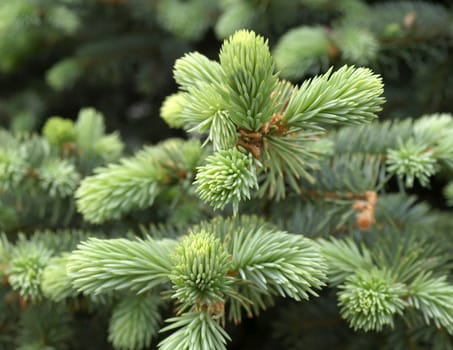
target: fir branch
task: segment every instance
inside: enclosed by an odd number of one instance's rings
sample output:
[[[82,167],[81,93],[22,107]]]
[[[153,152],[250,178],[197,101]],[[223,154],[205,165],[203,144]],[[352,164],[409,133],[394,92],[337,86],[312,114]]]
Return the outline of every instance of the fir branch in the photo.
[[[94,151],[103,161],[108,162],[117,160],[122,154],[124,146],[120,138],[119,134],[115,132],[111,134],[103,136],[95,142],[94,147]]]
[[[364,245],[360,248],[351,240],[340,240],[336,239],[326,240],[322,239],[317,242],[320,244],[321,252],[328,265],[328,279],[330,284],[337,285],[341,283],[350,275],[359,270],[368,270],[374,266],[370,252]]]
[[[181,89],[187,93],[175,95],[172,101],[173,108],[171,120],[177,120],[177,123],[192,132],[206,132],[211,126],[216,115],[223,112],[223,101],[219,90],[221,82],[225,79],[223,70],[219,63],[211,60],[199,53],[193,52],[186,55],[175,62],[174,69],[174,75],[176,82],[180,85]],[[169,115],[170,99],[162,106],[167,108],[162,110],[162,117],[167,119],[171,116]]]
[[[219,216],[215,217],[208,221],[203,221],[191,227],[191,231],[197,232],[202,230],[213,233],[223,241],[231,244],[230,236],[232,232],[239,230],[244,230],[250,233],[256,232],[262,230],[268,230],[270,231],[278,229],[274,225],[268,222],[262,217],[255,215],[238,215],[236,216],[227,217]],[[227,249],[231,254],[231,247]]]
[[[38,177],[42,188],[52,197],[57,197],[64,198],[70,196],[74,193],[77,186],[80,180],[80,175],[77,171],[74,165],[65,160],[49,159],[48,161],[42,164],[38,171]]]
[[[450,136],[453,131],[453,117],[449,114],[431,114],[429,115],[424,115],[419,118],[415,119],[408,118],[400,120],[395,120],[343,128],[330,134],[330,137],[334,143],[336,153],[367,153],[385,155],[388,149],[397,149],[403,143],[409,142],[412,138],[417,145],[425,145],[427,149],[432,150],[433,156],[440,161],[451,159]]]
[[[227,274],[231,269],[230,258],[220,240],[211,233],[204,231],[193,232],[183,238],[175,249],[173,260],[173,268],[169,277],[173,284],[173,290],[172,298],[178,299],[182,304],[182,310],[189,308],[196,304],[199,308],[217,303],[224,303],[225,294],[227,293],[233,281]]]
[[[236,324],[240,324],[242,322],[244,315],[244,311],[246,317],[251,318],[259,315],[261,311],[263,311],[275,305],[275,296],[267,293],[267,291],[262,290],[260,286],[253,282],[248,280],[243,280],[239,282],[237,280],[232,288],[233,288],[232,293],[240,296],[240,298],[230,298],[229,302],[228,319],[232,321]]]
[[[92,238],[87,241],[79,244],[78,249],[71,254],[67,266],[68,274],[77,290],[90,294],[97,294],[113,290],[127,289],[138,293],[142,293],[169,281],[169,274],[172,268],[170,255],[173,251],[176,241],[170,240],[156,241],[150,238],[143,240],[138,239],[134,241],[123,239],[99,240],[101,239]]]
[[[50,260],[53,252],[43,245],[32,241],[24,240],[23,235],[21,240],[15,247],[11,254],[11,259],[9,262],[9,267],[7,271],[8,275],[8,281],[13,289],[19,291],[20,295],[26,300],[38,301],[42,299],[41,281],[43,272]]]
[[[253,28],[255,23],[259,18],[261,8],[253,3],[246,1],[236,1],[232,2],[222,2],[223,5],[226,5],[216,22],[214,28],[217,37],[223,39],[228,37],[240,28]]]
[[[306,75],[312,74],[316,74],[328,67],[329,59],[332,47],[326,31],[321,27],[315,27],[301,26],[288,31],[280,37],[273,51],[274,56],[277,68],[281,71],[281,76],[285,78],[296,80],[302,78]]]
[[[376,122],[365,125],[353,126],[348,126],[331,133],[329,137],[332,141],[334,145],[334,150],[335,154],[356,153],[363,153],[377,155],[385,155],[388,149],[396,148],[401,140],[407,140],[412,136],[413,128],[413,120],[409,119]]]
[[[16,188],[19,184],[24,178],[27,174],[29,167],[27,163],[27,155],[24,148],[23,147],[13,150],[8,151],[0,148],[0,191],[10,191]]]
[[[389,179],[385,177],[385,167],[380,157],[363,154],[340,154],[326,159],[320,164],[319,168],[312,172],[311,176],[315,178],[317,182],[311,183],[307,181],[302,181],[301,190],[302,194],[309,192],[319,193],[322,198],[324,193],[336,193],[338,198],[347,198],[347,194],[362,194],[368,191],[376,191],[383,187]],[[328,195],[324,196],[328,199]]]
[[[453,133],[453,115],[445,113],[443,114],[436,114],[424,115],[416,120],[414,122],[414,137],[418,144],[422,144],[424,143],[428,145],[432,148],[433,157],[437,159],[441,163],[453,170],[453,142],[451,136]]]
[[[351,204],[349,201],[339,200],[334,201],[322,200],[324,194],[320,193],[317,197],[313,198],[293,194],[281,201],[273,205],[269,220],[274,223],[279,227],[295,234],[304,234],[310,238],[327,237],[336,233],[344,232],[347,221],[353,214],[351,211]]]
[[[437,277],[428,272],[417,275],[408,288],[408,304],[416,309],[421,311],[426,323],[428,324],[432,321],[438,328],[443,327],[451,334],[453,334],[453,306],[451,302],[453,298],[453,286],[447,281],[446,276]]]
[[[175,240],[179,238],[188,232],[187,224],[183,223],[160,223],[156,224],[152,223],[148,225],[140,225],[140,233],[144,236],[149,236],[155,239],[161,239],[166,238],[175,239]]]
[[[335,154],[355,154],[359,153],[375,155],[377,161],[386,162],[388,175],[397,175],[400,180],[404,180],[404,187],[412,187],[416,178],[424,186],[428,186],[431,177],[445,168],[451,169],[452,165],[450,160],[452,159],[451,149],[453,149],[452,139],[449,135],[453,134],[453,117],[448,114],[425,115],[418,119],[409,119],[380,123],[375,123],[365,126],[361,126],[357,129],[352,127],[343,128],[336,132],[331,134],[331,138],[334,143]]]
[[[406,290],[403,285],[394,282],[391,277],[384,271],[374,269],[370,271],[360,270],[347,278],[343,284],[339,286],[340,290],[338,294],[342,317],[346,319],[355,330],[362,329],[366,331],[373,330],[380,331],[386,325],[393,327],[394,323],[393,315],[402,314],[406,303],[402,300]]]
[[[236,277],[228,300],[229,305],[228,318],[240,324],[244,312],[249,317],[256,315],[261,311],[274,304],[275,296],[281,295],[301,300],[317,293],[313,290],[322,287],[325,276],[325,267],[324,262],[318,251],[310,240],[280,231],[273,225],[256,216],[241,215],[228,218],[219,217],[201,223],[191,228],[195,232],[202,230],[212,232],[224,242],[227,250],[232,257],[232,269],[230,274]]]
[[[415,179],[418,179],[422,186],[427,186],[429,183],[429,179],[436,171],[436,160],[431,151],[428,149],[426,144],[416,144],[413,140],[409,140],[407,143],[400,145],[399,149],[389,149],[386,162],[388,172],[397,174],[396,175],[401,179],[405,178],[405,186],[409,188],[413,186]]]
[[[383,231],[387,229],[392,230],[396,228],[404,232],[409,232],[415,229],[421,229],[426,232],[433,228],[438,218],[436,214],[431,210],[427,203],[423,202],[419,202],[416,196],[411,196],[401,193],[393,193],[393,194],[380,195],[376,213],[376,221],[380,223]]]
[[[69,256],[69,254],[65,253],[58,257],[54,257],[50,259],[47,265],[42,272],[41,287],[44,296],[49,299],[55,302],[59,302],[66,298],[76,296],[77,292],[72,287],[71,279],[68,275],[66,268]]]
[[[370,66],[376,61],[379,53],[380,45],[379,41],[373,33],[366,29],[359,27],[349,26],[346,22],[345,25],[335,30],[333,34],[333,40],[341,53],[342,59],[346,62],[360,66]]]
[[[61,253],[65,253],[75,249],[80,242],[88,239],[89,237],[94,236],[98,238],[105,236],[105,233],[95,230],[88,230],[66,229],[59,229],[57,230],[41,230],[35,231],[29,239],[37,244],[43,244],[43,245],[57,254]]]
[[[229,113],[231,120],[238,126],[250,131],[258,131],[270,118],[276,110],[270,97],[272,92],[276,89],[277,79],[273,72],[274,70],[274,64],[269,49],[267,41],[262,37],[257,35],[253,32],[243,30],[237,32],[224,42],[219,55],[220,63],[225,73],[225,78],[226,90],[223,94]]]
[[[310,295],[318,296],[314,290],[324,285],[326,267],[318,249],[311,241],[301,236],[296,236],[281,231],[261,229],[251,232],[243,229],[232,231],[229,246],[231,250],[233,268],[243,280],[252,282],[262,291],[267,291],[274,295],[288,296],[297,300],[308,299]]]
[[[285,197],[286,193],[286,183],[288,183],[295,192],[300,193],[300,179],[303,179],[311,183],[315,182],[315,178],[310,172],[319,168],[319,161],[329,150],[331,146],[329,143],[323,143],[318,140],[318,133],[302,132],[295,135],[291,134],[283,136],[267,136],[265,139],[265,145],[262,160],[265,165],[264,169],[260,172],[259,177],[261,181],[259,192],[260,196],[265,196],[279,200]],[[282,169],[285,170],[284,174]]]
[[[93,108],[82,108],[79,112],[76,124],[75,123],[76,137],[77,143],[80,148],[82,152],[89,154],[93,152],[94,144],[104,135],[105,131],[105,126],[103,116],[100,112],[97,111]]]
[[[123,350],[139,350],[150,346],[152,339],[157,335],[161,319],[158,308],[160,304],[160,298],[155,295],[142,295],[138,296],[130,296],[123,299],[119,304],[115,306],[111,318],[109,328],[109,341],[113,344],[116,349]]]
[[[183,90],[188,91],[193,87],[203,83],[214,85],[219,84],[224,78],[224,74],[222,68],[219,63],[211,60],[205,56],[197,52],[191,52],[176,60],[173,71],[175,80]]]
[[[185,122],[184,118],[182,116],[183,109],[186,102],[184,92],[179,92],[173,94],[166,97],[160,109],[160,116],[170,127],[175,128],[180,128],[184,126]]]
[[[224,108],[223,104],[223,100],[218,90],[211,84],[200,82],[189,87],[189,91],[183,95],[184,101],[184,107],[179,117],[183,122],[184,128],[190,132],[205,133],[209,130],[213,122],[215,115],[222,112]]]
[[[45,78],[48,85],[57,91],[61,91],[72,87],[80,78],[84,73],[84,69],[83,65],[78,58],[69,57],[71,58],[66,58],[59,61],[50,67],[46,72]]]
[[[203,201],[207,201],[216,209],[222,209],[230,202],[232,202],[234,214],[238,212],[239,202],[250,198],[251,195],[250,190],[258,187],[254,160],[251,156],[243,153],[236,149],[231,149],[218,152],[206,159],[206,165],[198,168],[195,184],[198,185],[197,191]]]
[[[96,223],[100,223],[110,219],[118,219],[123,215],[133,210],[145,208],[153,204],[156,197],[168,186],[177,185],[187,179],[191,179],[196,167],[205,156],[198,141],[194,140],[185,142],[178,139],[169,139],[153,147],[147,147],[140,151],[133,157],[122,159],[121,164],[111,164],[107,167],[97,168],[95,174],[84,179],[75,194],[79,211],[84,215],[87,220]]]
[[[137,157],[122,160],[120,164],[112,164],[107,167],[99,168],[95,169],[95,175],[85,178],[77,190],[75,195],[77,202],[78,209],[84,216],[86,220],[96,223],[100,223],[110,219],[118,219],[124,214],[134,209],[144,208],[151,205],[159,192],[158,180],[160,175],[159,170],[152,161],[152,153],[150,149],[142,151]]]
[[[219,110],[214,114],[212,118],[212,122],[210,126],[208,138],[212,143],[214,151],[217,151],[234,147],[239,142],[238,138],[238,134],[235,126],[228,116],[227,112],[223,110]]]
[[[313,181],[309,170],[317,167],[320,156],[329,152],[329,144],[318,140],[319,132],[323,130],[321,123],[361,123],[373,119],[383,101],[381,80],[370,71],[362,68],[345,67],[336,72],[329,71],[326,75],[314,79],[298,88],[278,79],[273,73],[274,64],[266,41],[253,32],[239,31],[224,42],[220,54],[220,68],[224,73],[222,82],[215,82],[210,71],[215,65],[203,56],[195,53],[179,60],[175,66],[175,76],[187,93],[178,96],[178,101],[172,100],[173,108],[166,103],[163,112],[172,113],[171,120],[177,120],[191,132],[208,132],[208,138],[213,144],[214,151],[235,152],[230,149],[237,145],[263,163],[257,164],[264,174],[259,195],[280,199],[285,196],[287,182],[294,190],[299,191],[298,181],[301,177]],[[224,198],[218,203],[212,199],[219,187],[218,184],[203,189],[202,195],[213,202],[214,207],[224,207],[232,195],[222,194]],[[237,195],[233,204],[235,211],[239,201],[250,196],[247,187],[241,195]],[[233,177],[245,176],[239,169],[227,173]],[[305,128],[314,129],[315,133],[301,130]],[[212,157],[221,157],[220,153]],[[193,82],[191,87],[186,82]],[[183,97],[185,105],[181,105]]]
[[[76,132],[73,120],[66,119],[59,117],[50,117],[46,122],[42,130],[43,136],[47,139],[50,144],[55,145],[61,146],[66,143],[70,142],[74,142],[76,138]]]
[[[344,66],[337,71],[330,69],[327,73],[306,81],[297,89],[293,92],[282,121],[291,127],[304,128],[313,128],[313,124],[358,124],[371,121],[376,118],[376,113],[380,111],[384,100],[381,96],[383,89],[382,79],[367,68],[357,68]]]
[[[199,350],[226,350],[226,342],[231,339],[228,334],[220,326],[207,312],[189,312],[177,317],[169,319],[165,322],[171,323],[160,331],[163,332],[176,329],[176,331],[159,343],[158,348],[161,350],[184,350],[188,349]]]
[[[373,255],[378,266],[385,268],[401,283],[410,284],[422,274],[427,271],[440,275],[448,275],[452,266],[450,259],[450,252],[448,246],[441,246],[437,243],[431,241],[430,234],[437,234],[437,230],[430,230],[430,227],[417,226],[410,230],[406,229],[398,234],[396,228],[386,227],[380,229],[379,236],[373,241]]]

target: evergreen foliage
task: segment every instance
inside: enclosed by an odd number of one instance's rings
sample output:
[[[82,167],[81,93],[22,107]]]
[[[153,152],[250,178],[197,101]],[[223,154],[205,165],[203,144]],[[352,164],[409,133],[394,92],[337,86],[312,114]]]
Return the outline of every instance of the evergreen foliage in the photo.
[[[106,135],[103,116],[92,108],[84,108],[80,112],[76,123],[60,117],[51,117],[44,126],[42,136],[25,133],[12,133],[5,130],[0,130],[0,161],[1,177],[0,190],[2,194],[0,198],[0,227],[4,230],[16,230],[29,225],[36,228],[40,228],[40,223],[46,216],[49,221],[46,227],[54,227],[59,228],[67,226],[75,219],[75,204],[73,197],[82,177],[106,161],[113,161],[122,154],[123,145],[117,134]]]
[[[161,300],[155,295],[145,295],[143,296],[133,296],[124,299],[114,308],[110,322],[109,329],[109,339],[117,349],[141,349],[150,345],[152,338],[156,336],[160,321],[160,316],[158,308]]]
[[[226,0],[218,3],[205,0],[108,0],[22,1],[0,5],[1,80],[10,81],[21,68],[28,74],[35,55],[43,54],[38,81],[31,90],[12,90],[3,111],[10,119],[10,129],[0,129],[0,296],[0,349],[169,349],[194,350],[254,347],[294,349],[316,348],[373,349],[453,349],[452,219],[453,191],[453,118],[451,107],[452,13],[446,4],[422,1],[300,0]],[[95,108],[82,108],[74,120],[61,117],[61,106],[49,107],[65,95],[69,109],[88,103],[92,85],[105,90],[98,102],[109,118]],[[180,137],[165,137],[155,119],[136,135],[146,116],[159,111],[162,119]],[[224,39],[217,57],[206,46],[215,38]],[[259,329],[261,339],[237,330],[251,324]],[[142,136],[158,134],[160,142],[142,146]],[[121,129],[127,148],[117,132],[106,132],[113,127]],[[166,80],[173,64],[174,87]],[[41,134],[31,130],[41,124]],[[130,121],[132,129],[121,128]]]

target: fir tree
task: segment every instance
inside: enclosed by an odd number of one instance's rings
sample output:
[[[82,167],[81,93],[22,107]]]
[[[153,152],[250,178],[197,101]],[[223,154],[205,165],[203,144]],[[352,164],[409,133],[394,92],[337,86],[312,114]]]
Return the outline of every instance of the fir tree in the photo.
[[[24,109],[12,99],[7,110],[18,117],[8,130],[0,130],[0,260],[1,284],[0,349],[241,349],[246,341],[239,331],[252,322],[267,336],[252,340],[257,347],[280,348],[453,349],[453,285],[451,281],[451,246],[453,191],[453,116],[442,108],[449,95],[448,73],[440,84],[435,75],[448,72],[451,55],[451,12],[445,5],[410,1],[364,3],[358,0],[251,1],[247,0],[222,1],[218,4],[204,0],[176,1],[19,1],[12,6],[0,5],[0,17],[10,18],[0,30],[0,43],[7,53],[0,58],[0,70],[10,73],[25,66],[32,53],[72,44],[73,54],[63,57],[44,75],[57,94],[69,92],[93,78],[123,84],[134,66],[136,89],[144,72],[165,72],[161,65],[147,62],[147,55],[155,50],[146,33],[169,38],[168,46],[159,45],[159,62],[169,65],[182,41],[184,50],[209,37],[210,27],[218,38],[225,38],[217,58],[195,51],[184,54],[173,65],[173,77],[179,89],[164,100],[159,111],[164,122],[187,137],[166,139],[126,154],[119,134],[105,132],[112,120],[93,108],[82,108],[74,120],[54,115],[43,124],[41,134],[23,131],[37,99]],[[413,98],[414,105],[395,111],[393,90],[403,78],[410,78],[409,89],[428,98]],[[104,31],[102,25],[122,11],[124,23]],[[98,9],[107,15],[89,30],[86,25]],[[425,92],[427,86],[446,87],[435,99]],[[135,34],[116,36],[127,23],[133,23]],[[442,188],[434,201],[425,193]],[[73,40],[93,30],[88,41]],[[123,49],[132,55],[114,56]],[[148,97],[163,92],[147,90]],[[16,42],[13,33],[23,33]]]
[[[117,349],[141,349],[156,344],[159,349],[226,349],[231,338],[224,328],[230,321],[237,325],[289,297],[304,307],[320,296],[319,306],[335,297],[339,316],[345,323],[344,330],[384,332],[387,346],[403,346],[405,341],[421,345],[431,336],[431,345],[440,349],[453,331],[453,287],[449,281],[449,246],[440,244],[451,228],[451,221],[403,193],[392,194],[385,191],[394,178],[402,192],[417,183],[428,187],[433,176],[451,171],[453,118],[450,114],[427,115],[422,118],[380,123],[375,120],[384,103],[382,78],[368,69],[349,66],[332,69],[297,86],[278,78],[267,40],[251,31],[241,30],[224,42],[217,62],[195,52],[176,60],[173,74],[181,90],[163,103],[162,116],[170,125],[182,127],[196,137],[190,140],[169,139],[101,168],[100,162],[110,162],[121,155],[121,144],[116,135],[104,135],[102,116],[92,109],[82,110],[76,123],[60,118],[51,118],[43,129],[44,138],[18,138],[5,133],[2,189],[14,199],[20,188],[41,188],[39,196],[49,196],[50,200],[75,196],[77,209],[86,221],[116,230],[138,229],[137,224],[150,217],[143,210],[156,210],[155,219],[164,225],[148,227],[121,237],[103,238],[71,213],[67,214],[74,227],[85,227],[85,231],[45,232],[25,232],[15,240],[2,236],[2,270],[7,289],[21,300],[22,309],[18,343],[22,348],[59,347],[70,346],[75,303],[95,314],[103,310],[110,314],[108,339]],[[30,323],[34,317],[48,317],[53,312],[62,319],[35,329]],[[276,334],[289,342],[296,336],[287,329]],[[305,346],[302,333],[292,346]],[[6,213],[14,214],[11,204],[3,203]],[[14,149],[22,157],[12,157],[8,149]],[[4,227],[13,233],[17,227]],[[362,341],[373,341],[372,335]],[[165,311],[170,304],[173,312]]]

